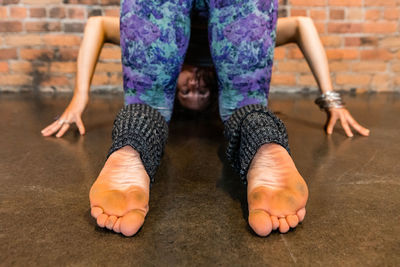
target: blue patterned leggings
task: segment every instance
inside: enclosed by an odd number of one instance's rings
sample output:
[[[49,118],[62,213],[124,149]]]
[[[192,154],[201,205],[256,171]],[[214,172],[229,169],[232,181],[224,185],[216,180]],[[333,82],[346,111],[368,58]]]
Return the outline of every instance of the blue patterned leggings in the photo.
[[[168,122],[171,118],[175,94],[177,79],[183,63],[190,36],[190,15],[193,7],[205,9],[208,17],[208,26],[210,49],[218,78],[220,115],[223,121],[227,120],[236,109],[251,104],[261,104],[266,106],[268,96],[275,42],[278,0],[143,0],[121,0],[120,30],[123,68],[123,80],[125,95],[125,104],[144,103],[158,110]]]

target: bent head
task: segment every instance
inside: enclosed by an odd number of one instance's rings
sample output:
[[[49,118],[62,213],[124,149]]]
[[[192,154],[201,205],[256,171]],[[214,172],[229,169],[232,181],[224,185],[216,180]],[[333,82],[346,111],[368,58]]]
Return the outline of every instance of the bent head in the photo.
[[[199,111],[204,110],[210,104],[210,100],[211,94],[215,91],[217,82],[215,72],[213,68],[205,67],[197,67],[188,65],[184,65],[178,78],[177,85],[177,98],[180,104],[187,109]]]

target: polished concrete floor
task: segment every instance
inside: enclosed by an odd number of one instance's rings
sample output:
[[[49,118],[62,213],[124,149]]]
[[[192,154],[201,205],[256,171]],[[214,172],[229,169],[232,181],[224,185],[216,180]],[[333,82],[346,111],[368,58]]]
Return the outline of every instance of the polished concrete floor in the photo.
[[[89,212],[88,192],[104,163],[106,153],[111,143],[111,129],[114,117],[123,103],[121,95],[92,95],[91,101],[83,117],[88,133],[82,138],[74,129],[61,139],[41,137],[40,130],[67,106],[70,95],[1,94],[0,99],[0,266],[57,265],[78,266],[110,265],[121,266],[262,266],[266,265],[379,266],[400,266],[400,94],[346,95],[345,100],[354,117],[371,129],[371,137],[346,138],[342,129],[338,127],[330,138],[321,130],[326,116],[313,103],[314,95],[283,95],[273,94],[270,98],[270,106],[287,125],[294,161],[308,184],[310,193],[305,222],[287,234],[272,233],[268,238],[257,237],[246,223],[247,212],[245,188],[225,160],[222,126],[219,120],[202,117],[191,119],[181,115],[175,116],[170,126],[170,136],[162,162],[151,190],[150,211],[144,226],[135,237],[128,238],[97,227]]]

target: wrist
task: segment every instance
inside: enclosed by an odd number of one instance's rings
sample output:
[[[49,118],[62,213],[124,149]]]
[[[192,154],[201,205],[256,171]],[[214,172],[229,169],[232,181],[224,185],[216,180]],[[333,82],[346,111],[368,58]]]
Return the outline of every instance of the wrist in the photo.
[[[89,96],[89,89],[87,88],[76,87],[74,91],[74,96],[77,96],[81,98],[88,98]]]
[[[319,89],[320,94],[324,94],[330,92],[334,92],[333,88],[330,86],[321,86]]]
[[[332,89],[328,89],[330,90],[320,90],[320,95],[327,94],[328,92],[328,94],[332,92],[336,92]]]
[[[79,88],[75,88],[73,96],[73,99],[79,100],[85,102],[87,102],[89,98],[89,90]]]
[[[85,108],[89,100],[89,95],[84,93],[74,93],[73,97],[70,103],[70,107],[71,106],[77,107],[80,111],[83,111]]]
[[[315,104],[317,104],[321,110],[323,110],[327,111],[332,108],[344,108],[344,103],[339,93],[332,90],[333,91],[327,91],[323,93],[318,97],[315,100]]]

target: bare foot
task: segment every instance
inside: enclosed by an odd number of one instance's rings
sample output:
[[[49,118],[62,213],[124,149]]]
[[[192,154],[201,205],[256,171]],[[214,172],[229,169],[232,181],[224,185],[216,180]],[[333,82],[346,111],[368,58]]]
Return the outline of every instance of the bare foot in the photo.
[[[101,227],[105,227],[118,233],[121,233],[126,236],[132,236],[138,231],[143,224],[146,215],[148,211],[149,191],[149,186],[150,180],[140,158],[139,153],[130,146],[126,146],[111,154],[107,160],[99,176],[91,188],[89,198],[90,196],[91,213],[93,217],[97,219],[97,224]]]
[[[306,212],[305,207],[308,197],[308,189],[306,183],[297,170],[292,159],[288,153],[282,146],[272,143],[260,147],[251,163],[247,176],[248,185],[247,189],[249,213],[249,224],[256,233],[261,236],[267,236],[273,230],[279,229],[280,233],[286,233],[289,229],[297,226],[304,218]]]

